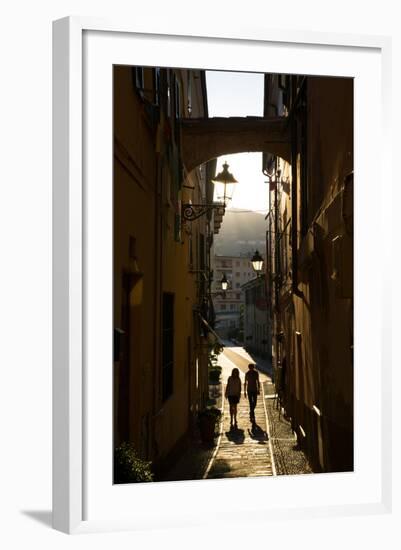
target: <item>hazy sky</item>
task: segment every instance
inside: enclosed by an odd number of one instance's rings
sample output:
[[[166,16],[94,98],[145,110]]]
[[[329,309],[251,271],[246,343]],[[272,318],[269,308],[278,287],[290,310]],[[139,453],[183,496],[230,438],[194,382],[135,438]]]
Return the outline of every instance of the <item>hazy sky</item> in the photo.
[[[206,75],[209,117],[220,116],[225,117],[234,116],[263,116],[263,93],[264,79],[263,74],[210,71],[206,71]],[[235,187],[233,199],[227,208],[236,208],[268,211],[268,186],[265,182],[266,178],[262,173],[262,153],[242,153],[233,155],[226,155],[218,158],[217,165],[217,172],[220,172],[225,161],[229,164],[229,170],[239,182]]]

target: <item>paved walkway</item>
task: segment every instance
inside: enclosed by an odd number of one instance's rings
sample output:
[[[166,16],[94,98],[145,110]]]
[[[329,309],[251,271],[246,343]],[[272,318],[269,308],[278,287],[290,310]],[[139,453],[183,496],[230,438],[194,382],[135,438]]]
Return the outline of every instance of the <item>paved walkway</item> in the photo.
[[[264,372],[258,371],[262,386],[255,413],[256,426],[253,430],[249,417],[249,401],[243,397],[243,387],[241,400],[238,407],[238,430],[230,429],[229,401],[225,400],[223,405],[220,392],[221,385],[211,386],[209,404],[219,407],[223,406],[223,416],[216,447],[205,447],[200,440],[199,434],[195,434],[188,449],[161,481],[188,480],[207,478],[222,478],[302,474],[313,473],[305,455],[298,446],[289,421],[279,414],[274,398],[275,388],[269,376],[263,373],[269,371],[268,360],[261,366],[257,360],[257,369],[262,368]],[[240,369],[240,376],[243,383],[249,362],[256,362],[243,348],[226,347],[223,353],[219,355],[219,363],[222,368],[222,378],[223,394],[228,377],[235,366]]]
[[[239,403],[237,416],[238,428],[230,428],[230,417],[228,400],[224,400],[223,416],[221,430],[215,455],[210,463],[205,478],[245,477],[256,476],[270,476],[275,474],[275,467],[272,458],[264,396],[263,385],[255,411],[255,418],[256,422],[253,426],[249,419],[249,402],[243,395],[243,385],[249,362],[253,362],[242,348],[240,353],[235,353],[235,349],[225,348],[224,352],[219,357],[219,363],[222,368],[222,379],[224,388],[233,368],[236,367],[240,369],[240,375],[242,383],[242,395]],[[259,373],[261,384],[271,381],[265,374]]]
[[[279,410],[277,402],[274,398],[275,394],[275,387],[270,385],[265,387],[266,407],[269,420],[270,432],[270,437],[272,445],[277,475],[288,475],[309,474],[313,472],[305,454],[298,445],[296,437],[292,430],[290,419],[285,418],[283,411]]]
[[[227,340],[223,340],[225,348],[225,352],[228,352],[228,358],[239,356],[245,357],[248,362],[252,362],[257,364],[257,369],[261,372],[268,375],[272,379],[274,375],[271,362],[268,358],[262,358],[252,352],[247,352],[244,347],[238,346]]]

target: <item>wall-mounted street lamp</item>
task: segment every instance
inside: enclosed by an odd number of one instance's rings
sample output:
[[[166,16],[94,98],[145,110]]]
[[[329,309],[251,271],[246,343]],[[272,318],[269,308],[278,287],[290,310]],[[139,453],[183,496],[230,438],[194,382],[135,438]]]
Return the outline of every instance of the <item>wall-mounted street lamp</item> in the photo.
[[[230,283],[229,282],[227,278],[225,273],[224,272],[221,281],[220,280],[221,285],[221,290],[210,292],[211,297],[212,296],[221,296],[224,300],[226,297],[226,292],[229,288]]]
[[[182,218],[186,221],[193,221],[199,218],[211,210],[215,210],[219,216],[223,216],[225,212],[225,204],[215,202],[210,204],[200,204],[186,203],[182,205]]]
[[[221,218],[224,214],[227,203],[232,198],[234,187],[233,189],[234,184],[238,183],[232,174],[228,170],[229,165],[225,162],[223,165],[223,169],[215,178],[210,181],[215,184],[223,184],[223,195],[217,195],[218,201],[208,204],[202,204],[184,203],[182,206],[182,218],[187,221],[193,221],[214,209]]]
[[[221,282],[222,290],[225,291],[227,290],[228,286],[228,281],[226,277],[226,275],[224,272]]]
[[[227,201],[231,200],[233,195],[234,189],[234,185],[238,182],[234,177],[228,170],[229,166],[226,161],[223,165],[223,170],[211,181],[214,183],[219,185],[222,184],[223,186],[223,195],[217,195],[218,200],[222,201],[226,206]]]
[[[262,271],[263,265],[263,259],[257,249],[251,260],[252,266],[257,275],[258,276],[260,275],[258,274]]]

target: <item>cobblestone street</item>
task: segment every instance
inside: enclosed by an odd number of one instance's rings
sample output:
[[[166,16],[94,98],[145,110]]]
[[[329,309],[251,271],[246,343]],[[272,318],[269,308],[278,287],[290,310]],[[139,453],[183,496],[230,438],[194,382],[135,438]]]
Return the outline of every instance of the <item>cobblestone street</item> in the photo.
[[[239,347],[234,348],[226,346],[224,350],[224,355],[220,356],[229,358],[244,372],[246,372],[248,363],[255,362],[259,371],[260,379],[263,386],[261,393],[264,399],[267,414],[269,438],[276,475],[290,475],[309,474],[313,472],[306,456],[302,450],[298,445],[297,439],[292,430],[290,420],[284,417],[283,411],[280,412],[275,399],[275,387],[272,381],[272,371],[270,363],[267,361],[247,353],[243,348]],[[248,475],[260,475],[256,473]]]
[[[237,477],[261,476],[274,475],[274,464],[271,457],[271,445],[269,440],[266,411],[263,401],[263,389],[258,399],[255,414],[256,422],[253,426],[249,419],[249,402],[243,395],[244,374],[250,361],[236,354],[235,363],[227,356],[234,356],[225,352],[219,356],[219,363],[222,367],[222,379],[224,387],[234,365],[241,370],[242,394],[238,407],[238,428],[230,428],[230,417],[228,401],[224,399],[223,415],[217,453],[206,476],[208,478]],[[260,379],[263,383],[268,377],[260,372]]]
[[[274,384],[265,383],[265,400],[270,428],[270,437],[274,458],[277,475],[291,475],[313,473],[308,461],[303,451],[299,448],[296,436],[292,431],[290,421],[284,417],[278,408],[274,399]]]
[[[215,447],[207,448],[200,441],[198,435],[193,438],[186,452],[163,479],[163,481],[225,478],[282,475],[292,475],[313,473],[304,452],[298,447],[296,438],[292,431],[290,422],[279,411],[274,400],[275,388],[270,376],[271,368],[268,362],[249,355],[243,348],[226,346],[223,353],[219,357],[219,363],[222,368],[222,385],[210,387],[211,404],[222,409],[223,414]],[[221,398],[221,392],[225,387],[228,377],[234,367],[239,368],[242,385],[242,395],[238,408],[238,429],[230,428],[230,418],[228,401]],[[250,362],[256,362],[261,384],[261,390],[255,411],[255,426],[249,421],[249,402],[243,395],[244,376]]]

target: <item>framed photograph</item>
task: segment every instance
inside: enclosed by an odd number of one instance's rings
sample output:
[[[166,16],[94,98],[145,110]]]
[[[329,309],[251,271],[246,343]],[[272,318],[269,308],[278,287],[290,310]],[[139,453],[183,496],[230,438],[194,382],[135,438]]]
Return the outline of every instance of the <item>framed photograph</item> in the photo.
[[[388,220],[383,206],[391,199],[389,165],[383,159],[389,140],[391,72],[389,38],[245,29],[204,37],[172,29],[161,33],[123,23],[73,17],[54,21],[53,46],[54,147],[53,160],[53,527],[68,533],[149,528],[159,526],[205,525],[213,520],[209,502],[225,496],[218,520],[229,522],[235,513],[248,520],[390,513],[391,507],[390,383],[391,373],[388,318],[383,309],[390,295],[383,276],[389,266]]]

